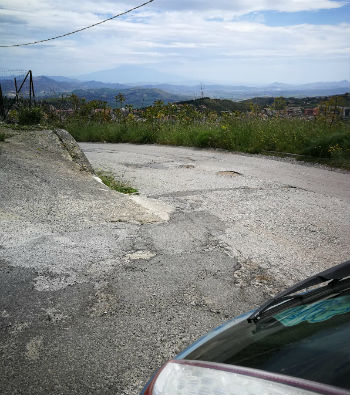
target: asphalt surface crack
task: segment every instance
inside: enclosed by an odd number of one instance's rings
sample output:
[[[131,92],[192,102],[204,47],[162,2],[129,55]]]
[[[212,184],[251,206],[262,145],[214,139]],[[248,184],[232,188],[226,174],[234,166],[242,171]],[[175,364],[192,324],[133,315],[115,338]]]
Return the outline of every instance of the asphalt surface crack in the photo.
[[[201,336],[228,319],[250,310],[280,290],[347,257],[349,248],[348,178],[343,174],[250,156],[187,148],[121,144],[83,144],[91,162],[131,179],[145,200],[147,195],[159,200],[153,205],[176,207],[165,220],[129,198],[108,190],[104,192],[90,174],[80,171],[62,150],[61,144],[46,131],[22,133],[0,144],[0,203],[0,348],[2,352],[0,382],[1,394],[29,393],[35,395],[48,394],[137,394],[156,369]],[[233,169],[245,176],[221,176],[216,173]]]

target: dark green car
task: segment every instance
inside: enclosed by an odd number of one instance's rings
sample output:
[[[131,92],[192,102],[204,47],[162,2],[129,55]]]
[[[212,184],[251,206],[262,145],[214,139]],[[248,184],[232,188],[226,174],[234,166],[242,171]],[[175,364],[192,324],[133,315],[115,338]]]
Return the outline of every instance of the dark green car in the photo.
[[[142,391],[141,395],[279,395],[324,394],[331,395],[350,394],[350,260],[309,278],[279,294],[256,310],[245,314],[230,321],[213,330],[174,358],[157,371]]]

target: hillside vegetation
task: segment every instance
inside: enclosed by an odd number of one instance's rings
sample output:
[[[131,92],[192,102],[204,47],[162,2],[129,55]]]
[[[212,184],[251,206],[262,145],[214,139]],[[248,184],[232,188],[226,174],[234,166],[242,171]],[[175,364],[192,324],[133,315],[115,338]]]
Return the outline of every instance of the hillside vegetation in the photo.
[[[325,112],[312,119],[291,118],[284,116],[280,112],[269,118],[263,118],[254,104],[250,111],[243,112],[235,111],[216,112],[205,107],[201,99],[199,109],[192,105],[186,104],[165,104],[161,102],[157,102],[152,106],[136,111],[127,111],[115,110],[115,120],[111,120],[99,114],[89,119],[82,119],[78,116],[65,120],[64,125],[78,141],[100,141],[117,143],[158,144],[189,146],[205,148],[217,148],[247,153],[284,154],[294,154],[299,159],[317,162],[339,167],[350,168],[350,134],[349,121],[344,121],[333,111]],[[214,100],[210,102],[219,108],[225,104]]]
[[[268,96],[264,97],[255,97],[255,98],[238,101],[234,101],[226,99],[215,99],[207,97],[191,100],[182,101],[177,104],[189,104],[199,110],[204,106],[209,110],[218,112],[225,111],[235,112],[234,111],[244,112],[251,111],[253,105],[261,108],[274,107],[276,97]],[[313,108],[318,106],[321,104],[331,100],[335,97],[338,98],[338,102],[343,106],[350,107],[350,95],[346,93],[341,95],[332,96],[302,97],[304,98],[290,97],[283,97],[284,102],[284,106],[301,107],[302,109],[309,108]]]
[[[116,109],[111,109],[106,102],[84,100],[75,95],[55,103],[62,106],[57,109],[48,103],[38,108],[27,109],[26,107],[11,111],[8,118],[9,122],[18,122],[22,124],[35,123],[40,119],[50,126],[66,128],[78,141],[149,144],[163,144],[189,146],[205,148],[217,148],[240,152],[285,155],[295,155],[297,159],[309,160],[350,169],[350,134],[349,121],[343,118],[341,111],[349,96],[331,97],[320,103],[320,110],[316,116],[291,116],[285,108],[287,99],[275,98],[268,108],[263,108],[254,100],[237,103],[231,101],[205,98],[174,104],[157,101],[151,106],[136,110],[126,102],[126,98],[121,92],[114,97]],[[311,105],[308,100],[304,99],[305,106]],[[270,98],[263,98],[265,104]]]
[[[186,96],[168,93],[159,89],[149,88],[138,88],[134,88],[120,89],[118,92],[122,94],[125,98],[126,103],[130,104],[136,108],[140,108],[150,106],[157,100],[161,100],[165,103],[171,103],[186,99]],[[74,90],[73,94],[88,101],[95,100],[106,102],[111,108],[116,108],[117,104],[115,99],[116,93],[116,89],[104,88],[97,89],[86,89]]]
[[[131,84],[119,83],[124,80],[119,78],[118,83],[104,82],[113,80],[112,75],[104,74],[85,76],[83,80],[69,78],[57,76],[50,77],[44,76],[34,76],[34,82],[35,92],[37,97],[60,97],[62,94],[69,95],[74,91],[103,89],[122,90],[130,88],[139,89],[155,89],[166,93],[166,95],[178,95],[177,100],[185,100],[186,98],[197,98],[201,96],[207,96],[213,98],[236,100],[250,99],[256,97],[266,98],[282,96],[287,97],[296,97],[300,98],[326,96],[343,94],[350,91],[350,86],[349,81],[327,82],[320,82],[311,84],[291,85],[279,83],[275,83],[263,86],[259,86],[198,84],[188,85],[183,85],[164,83],[153,84],[151,83]],[[15,96],[15,87],[13,77],[3,78],[0,77],[0,83],[2,87],[3,95]],[[84,94],[82,91],[82,97],[89,95],[89,100],[104,100],[99,97],[99,91],[96,92],[96,96],[92,96],[93,91]],[[28,97],[28,80],[24,85],[21,93],[24,97]],[[19,85],[24,75],[16,77]],[[130,81],[134,80],[135,75],[140,75],[136,73],[130,76]],[[143,106],[130,101],[129,104],[133,104],[136,107]],[[165,101],[167,98],[155,97],[154,100],[161,99]],[[149,81],[154,80],[150,77]],[[147,104],[151,106],[152,102]]]

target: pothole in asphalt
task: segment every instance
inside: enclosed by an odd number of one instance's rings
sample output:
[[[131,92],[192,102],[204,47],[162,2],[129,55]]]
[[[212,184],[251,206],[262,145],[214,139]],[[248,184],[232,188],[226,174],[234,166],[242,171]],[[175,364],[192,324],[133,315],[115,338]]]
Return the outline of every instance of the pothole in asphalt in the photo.
[[[164,165],[160,163],[149,163],[144,165],[146,166],[144,167],[147,167],[155,169],[159,169],[164,170],[162,169],[167,169],[167,166]]]
[[[188,168],[188,169],[196,167],[194,165],[186,164],[184,165],[180,165],[177,167],[182,168]]]
[[[127,167],[135,169],[147,168],[162,169],[167,169],[167,167],[160,163],[152,162],[148,163],[141,164],[127,163],[121,163],[126,167]]]
[[[122,163],[122,165],[125,165],[123,166],[136,169],[140,168],[142,168],[145,166],[141,164],[131,163]]]
[[[218,170],[217,175],[229,176],[233,177],[235,176],[242,175],[241,173],[234,171],[230,170],[232,171],[219,171]]]

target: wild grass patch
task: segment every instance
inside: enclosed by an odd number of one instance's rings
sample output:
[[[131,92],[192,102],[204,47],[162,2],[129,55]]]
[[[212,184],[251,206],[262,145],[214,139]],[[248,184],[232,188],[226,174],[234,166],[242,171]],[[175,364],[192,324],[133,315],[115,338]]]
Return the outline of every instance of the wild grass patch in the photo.
[[[119,180],[115,178],[114,174],[112,172],[108,172],[101,170],[97,170],[96,173],[103,183],[111,189],[119,192],[125,194],[138,194],[138,190],[134,188],[127,182],[123,180]]]
[[[64,125],[78,141],[102,141],[116,143],[158,144],[189,146],[203,148],[217,148],[240,152],[254,153],[276,152],[303,155],[319,161],[339,162],[343,166],[350,163],[349,154],[350,131],[349,123],[342,120],[339,116],[335,117],[323,113],[313,119],[302,117],[290,117],[285,113],[270,116],[266,114],[253,110],[244,113],[224,111],[220,112],[214,112],[205,107],[200,109],[184,104],[178,105],[170,104],[166,105],[158,101],[153,105],[135,112],[130,108],[115,110],[109,118],[103,119],[95,115],[85,116],[78,114],[66,120]]]
[[[43,117],[43,112],[41,108],[39,107],[23,107],[19,109],[18,114],[18,123],[21,125],[34,125],[39,124]]]
[[[96,123],[69,122],[66,126],[70,133],[79,141],[148,144],[160,144],[197,147],[204,148],[219,148],[233,151],[251,153],[262,153],[272,151],[302,155],[308,160],[312,157],[314,161],[342,167],[350,168],[350,132],[349,125],[345,123],[339,124],[331,127],[324,122],[298,119],[270,119],[266,120],[254,119],[233,119],[226,123],[214,122],[198,122],[164,121],[155,125],[145,122],[136,122],[120,123],[116,122]]]

